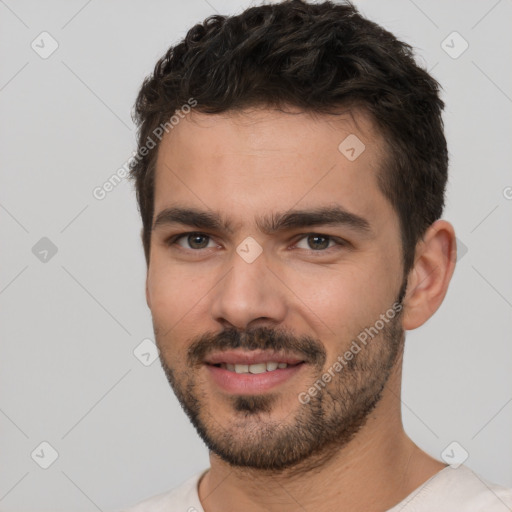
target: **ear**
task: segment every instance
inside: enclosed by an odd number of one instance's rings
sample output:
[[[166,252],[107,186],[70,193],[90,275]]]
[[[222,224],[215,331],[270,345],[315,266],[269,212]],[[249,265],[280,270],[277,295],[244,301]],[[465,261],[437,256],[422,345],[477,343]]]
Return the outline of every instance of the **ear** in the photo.
[[[409,273],[408,282],[404,303],[404,310],[402,322],[404,330],[411,330],[420,326],[428,320],[440,306],[446,294],[448,286],[454,271],[456,262],[456,240],[453,226],[448,221],[438,220],[429,227],[421,241],[417,243],[414,267]]]

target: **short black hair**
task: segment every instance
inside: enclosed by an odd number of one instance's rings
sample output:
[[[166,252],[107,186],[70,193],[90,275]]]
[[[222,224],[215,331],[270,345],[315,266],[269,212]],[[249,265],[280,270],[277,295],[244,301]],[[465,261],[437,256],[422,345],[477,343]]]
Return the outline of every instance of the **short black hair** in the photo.
[[[414,61],[413,48],[377,24],[363,17],[351,2],[335,3],[328,1],[314,4],[301,0],[289,0],[279,3],[252,7],[235,16],[213,15],[191,28],[181,42],[171,47],[157,63],[152,74],[145,79],[136,100],[134,118],[138,128],[138,152],[129,171],[134,180],[143,226],[142,237],[146,260],[149,266],[152,221],[154,213],[154,178],[158,142],[154,150],[140,152],[161,126],[167,126],[175,112],[194,101],[195,111],[212,114],[258,106],[277,108],[292,106],[307,112],[336,114],[342,108],[359,108],[368,113],[385,141],[386,152],[378,177],[378,185],[399,216],[403,251],[403,265],[405,275],[413,267],[416,245],[430,225],[442,215],[448,165],[448,154],[441,115],[444,105],[440,97],[440,84]]]

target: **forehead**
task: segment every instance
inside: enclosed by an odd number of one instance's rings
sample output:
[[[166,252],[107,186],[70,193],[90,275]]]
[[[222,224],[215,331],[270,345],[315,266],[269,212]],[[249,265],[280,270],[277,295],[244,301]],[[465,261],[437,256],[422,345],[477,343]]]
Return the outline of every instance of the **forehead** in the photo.
[[[378,188],[376,177],[381,168],[385,153],[383,140],[368,114],[360,110],[352,110],[336,115],[307,113],[292,109],[285,112],[263,108],[217,114],[191,113],[183,118],[162,140],[158,153],[155,180],[155,215],[175,202],[219,211],[228,208],[228,213],[244,216],[257,211],[291,208],[295,205],[302,207],[314,207],[336,203],[347,209],[364,216],[376,218],[391,207]]]
[[[314,112],[305,112],[293,107],[288,107],[286,111],[261,107],[256,107],[251,109],[233,110],[218,114],[209,114],[193,111],[184,117],[165,135],[161,144],[164,153],[165,149],[195,148],[195,153],[187,155],[189,160],[202,156],[206,153],[208,157],[216,157],[230,152],[254,151],[262,153],[277,151],[290,151],[297,154],[317,154],[322,151],[327,156],[339,151],[338,146],[348,135],[356,135],[371,151],[366,154],[366,161],[375,151],[382,152],[383,141],[370,116],[365,110],[355,108],[340,109],[338,114],[322,114]]]

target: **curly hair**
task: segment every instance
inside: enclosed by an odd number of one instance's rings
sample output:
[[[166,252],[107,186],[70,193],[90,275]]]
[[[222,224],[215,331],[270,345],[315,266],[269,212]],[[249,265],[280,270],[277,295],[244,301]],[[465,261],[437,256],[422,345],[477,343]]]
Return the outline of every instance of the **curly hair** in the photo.
[[[356,107],[367,111],[385,142],[385,154],[377,178],[379,187],[398,215],[402,242],[403,265],[405,276],[413,265],[416,245],[430,225],[442,215],[448,165],[448,154],[441,114],[444,107],[438,82],[415,62],[412,47],[378,25],[362,16],[351,2],[310,4],[303,0],[288,0],[281,3],[252,7],[235,16],[213,15],[191,28],[181,42],[171,47],[157,63],[152,74],[144,80],[135,104],[134,120],[138,128],[138,154],[130,168],[130,176],[135,182],[136,194],[143,225],[142,238],[146,261],[149,266],[152,221],[154,213],[154,180],[157,149],[141,153],[151,136],[183,106],[194,102],[195,111],[211,114],[257,106],[276,108],[290,105],[311,113],[336,114],[341,107]]]

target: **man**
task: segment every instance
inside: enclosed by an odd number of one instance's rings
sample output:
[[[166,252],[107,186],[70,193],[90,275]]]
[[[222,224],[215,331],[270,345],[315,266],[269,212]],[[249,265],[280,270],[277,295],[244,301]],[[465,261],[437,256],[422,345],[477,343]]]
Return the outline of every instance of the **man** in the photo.
[[[453,226],[442,219],[448,160],[438,83],[415,63],[411,47],[359,14],[354,5],[292,1],[250,8],[234,17],[213,16],[191,29],[181,43],[169,49],[144,83],[135,105],[140,144],[132,168],[143,225],[142,238],[148,267],[146,292],[163,369],[185,412],[210,450],[210,468],[190,478],[181,487],[141,503],[130,511],[365,511],[511,511],[512,491],[484,481],[465,466],[451,467],[423,452],[404,432],[400,412],[401,370],[406,330],[418,328],[432,316],[443,300],[455,267],[456,249]]]

